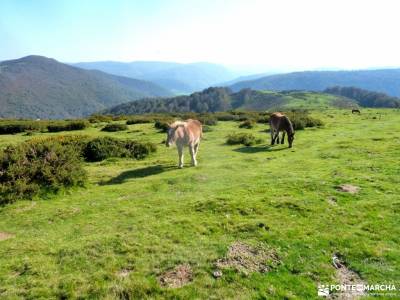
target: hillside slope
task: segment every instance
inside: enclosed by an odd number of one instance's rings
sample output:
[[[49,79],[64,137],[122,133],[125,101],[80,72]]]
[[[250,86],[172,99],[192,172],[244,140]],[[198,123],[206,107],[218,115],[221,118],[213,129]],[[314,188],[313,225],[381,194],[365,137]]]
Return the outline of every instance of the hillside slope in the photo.
[[[211,112],[224,111],[233,109],[258,111],[265,110],[292,109],[292,108],[303,109],[317,109],[337,107],[353,107],[357,106],[356,102],[345,97],[315,92],[306,92],[292,91],[282,92],[260,91],[245,89],[235,93],[226,88],[209,88],[201,92],[197,92],[190,95],[159,99],[145,99],[138,101],[124,103],[105,110],[101,113],[120,115],[128,114],[188,112]]]
[[[103,71],[112,74],[151,81],[161,86],[178,94],[194,92],[217,84],[231,80],[235,78],[235,74],[224,67],[220,65],[208,63],[197,63],[185,64],[166,62],[138,61],[125,63],[120,62],[104,61],[106,62],[84,62],[73,64],[75,66],[86,69]]]
[[[39,56],[30,56],[15,60],[0,62],[0,117],[7,118],[69,118],[80,117],[111,106],[145,97],[158,97],[172,95],[167,90],[150,82],[112,75],[97,71],[91,71],[85,70],[60,63],[53,59]]]
[[[244,88],[249,88],[259,90],[303,90],[322,91],[327,88],[334,86],[351,86],[379,92],[383,92],[393,96],[400,96],[400,69],[383,69],[381,70],[340,71],[317,71],[297,72],[284,74],[280,74],[267,76],[253,80],[242,81],[229,86],[234,91],[238,91]]]

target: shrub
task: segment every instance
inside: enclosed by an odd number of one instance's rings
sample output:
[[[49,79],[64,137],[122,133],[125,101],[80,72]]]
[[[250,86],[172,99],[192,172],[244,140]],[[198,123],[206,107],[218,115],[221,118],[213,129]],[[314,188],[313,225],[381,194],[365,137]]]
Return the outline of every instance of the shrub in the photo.
[[[109,137],[100,137],[92,140],[87,143],[83,151],[83,155],[86,161],[94,162],[95,161],[101,161],[107,158],[112,157],[121,157],[126,153],[123,141],[119,140]]]
[[[128,156],[132,158],[138,159],[142,159],[146,157],[151,153],[156,151],[156,145],[151,143],[141,143],[134,141],[129,141],[125,143],[125,147],[127,150],[129,154]]]
[[[268,124],[269,122],[269,116],[261,116],[257,119],[257,123],[264,124]]]
[[[52,123],[47,126],[47,130],[50,132],[70,131],[77,130],[82,130],[88,127],[89,125],[88,121],[84,120],[78,120],[76,121],[61,121]]]
[[[307,127],[311,127],[322,126],[323,124],[324,123],[320,120],[309,116],[307,112],[299,112],[295,111],[297,112],[289,112],[285,114],[288,116],[292,123],[295,130],[302,130]]]
[[[240,128],[252,129],[255,125],[255,122],[252,120],[247,120],[243,122],[239,125],[239,129]]]
[[[126,122],[127,125],[139,124],[150,123],[154,122],[154,118],[149,116],[138,116],[136,117],[130,117]]]
[[[86,173],[81,165],[79,151],[69,146],[62,146],[60,142],[35,140],[23,143],[16,146],[8,146],[0,155],[0,204],[10,203],[22,198],[30,198],[38,194],[46,192],[55,192],[64,187],[83,185],[86,179]]]
[[[112,121],[113,120],[113,116],[109,115],[93,115],[89,117],[88,120],[90,123],[94,123],[107,122],[107,123]]]
[[[169,124],[172,123],[171,120],[162,119],[161,121],[160,119],[155,121],[154,126],[155,128],[160,130],[162,132],[167,132],[169,128]]]
[[[202,123],[202,125],[214,126],[217,125],[218,121],[215,117],[211,116],[201,116],[196,119]]]
[[[113,138],[109,137],[101,137],[89,141],[86,145],[83,150],[83,156],[85,160],[90,162],[101,161],[108,158],[113,157],[128,157],[137,159],[141,159],[147,156],[151,153],[156,151],[156,146],[151,143],[142,143],[134,141],[126,141]]]
[[[38,143],[39,142],[55,142],[59,143],[63,146],[69,146],[76,150],[79,154],[79,155],[83,157],[83,151],[86,146],[86,145],[92,138],[86,135],[58,135],[60,136],[56,136],[38,137],[30,140],[30,141]]]
[[[102,130],[102,131],[109,132],[123,131],[128,129],[127,125],[125,124],[121,124],[116,123],[112,124],[107,124]]]
[[[226,143],[229,145],[243,144],[244,145],[249,146],[260,143],[263,141],[261,139],[257,139],[254,135],[246,133],[234,133],[236,134],[232,134],[228,135]]]
[[[16,121],[12,122],[4,122],[0,123],[0,134],[13,134],[30,131],[36,131],[40,129],[40,125],[41,124],[33,122]]]
[[[236,121],[238,120],[238,116],[236,115],[234,115],[230,113],[216,113],[215,116],[216,117],[218,121]]]

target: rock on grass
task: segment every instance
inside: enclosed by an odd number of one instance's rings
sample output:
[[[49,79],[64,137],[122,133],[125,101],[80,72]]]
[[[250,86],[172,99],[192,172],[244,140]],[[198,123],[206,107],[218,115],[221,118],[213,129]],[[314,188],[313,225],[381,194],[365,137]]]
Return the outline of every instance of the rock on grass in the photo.
[[[345,192],[352,194],[355,194],[359,192],[360,188],[360,187],[349,184],[343,184],[336,187],[336,188],[338,191]]]

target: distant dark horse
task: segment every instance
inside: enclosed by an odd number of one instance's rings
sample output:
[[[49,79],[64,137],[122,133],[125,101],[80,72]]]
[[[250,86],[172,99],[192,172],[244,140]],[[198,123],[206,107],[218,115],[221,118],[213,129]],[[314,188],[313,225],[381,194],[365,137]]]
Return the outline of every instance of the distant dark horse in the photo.
[[[281,144],[284,144],[284,140],[285,134],[286,132],[288,136],[289,149],[290,147],[291,149],[294,138],[294,133],[295,133],[291,122],[288,117],[281,113],[277,112],[271,115],[269,119],[271,138],[271,145],[275,145],[275,140],[277,140],[278,145],[279,143],[279,131],[283,131],[281,139]]]
[[[358,109],[352,109],[352,114],[356,113],[361,114],[361,111]]]

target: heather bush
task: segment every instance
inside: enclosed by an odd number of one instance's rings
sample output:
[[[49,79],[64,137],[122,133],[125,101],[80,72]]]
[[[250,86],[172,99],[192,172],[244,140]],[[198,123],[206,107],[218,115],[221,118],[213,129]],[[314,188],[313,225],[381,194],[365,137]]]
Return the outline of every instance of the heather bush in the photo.
[[[112,124],[107,124],[103,129],[102,127],[102,131],[109,132],[123,131],[128,129],[127,125],[126,124],[122,124],[114,123]]]
[[[140,124],[149,123],[153,123],[155,121],[154,118],[155,117],[147,116],[131,116],[126,122],[127,125]]]
[[[0,134],[15,134],[25,132],[33,131],[37,131],[41,129],[40,123],[32,121],[6,121],[0,123]]]
[[[260,143],[263,141],[261,139],[257,139],[254,135],[247,133],[235,133],[228,135],[226,143],[229,145],[242,144],[248,146],[249,146]]]
[[[82,130],[88,127],[89,126],[89,122],[85,120],[77,120],[75,121],[62,121],[52,122],[47,126],[47,130],[50,132],[73,131],[74,130]]]
[[[83,185],[86,179],[86,173],[82,166],[79,151],[70,146],[64,146],[60,143],[56,141],[50,141],[34,140],[14,146],[8,146],[0,155],[0,204],[10,203],[20,199],[29,199],[36,195],[47,192],[56,192],[62,188]]]
[[[240,128],[252,129],[255,125],[255,121],[253,120],[247,120],[243,122],[239,125],[239,129]]]
[[[108,158],[113,157],[126,157],[138,159],[143,159],[151,153],[156,151],[156,146],[151,143],[143,143],[135,141],[129,141],[117,139],[109,137],[100,137],[92,140],[88,141],[83,150],[83,156],[85,160],[90,162],[101,161]]]
[[[174,122],[170,119],[159,119],[155,121],[154,126],[154,127],[162,132],[167,132],[169,128],[169,124]]]

